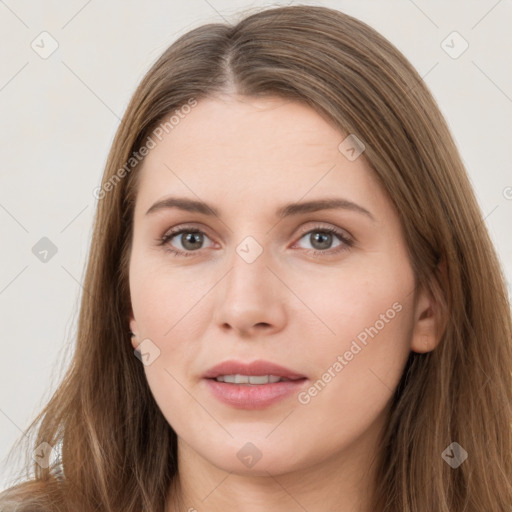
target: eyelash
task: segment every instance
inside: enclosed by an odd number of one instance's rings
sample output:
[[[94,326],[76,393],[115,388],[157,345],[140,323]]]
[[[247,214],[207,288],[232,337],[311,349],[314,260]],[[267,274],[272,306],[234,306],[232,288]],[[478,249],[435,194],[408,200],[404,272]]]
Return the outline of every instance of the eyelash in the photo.
[[[314,249],[306,250],[312,255],[316,257],[321,256],[332,256],[348,250],[354,245],[354,241],[346,236],[343,232],[331,227],[316,226],[301,234],[299,241],[306,235],[316,232],[326,233],[335,235],[342,243],[342,244],[333,250],[318,250]],[[158,245],[163,247],[165,251],[171,253],[173,256],[178,257],[184,256],[185,257],[193,256],[200,250],[192,251],[185,251],[177,250],[168,243],[170,240],[183,233],[197,233],[207,235],[200,229],[192,227],[184,227],[174,230],[172,230],[159,239],[158,240]]]

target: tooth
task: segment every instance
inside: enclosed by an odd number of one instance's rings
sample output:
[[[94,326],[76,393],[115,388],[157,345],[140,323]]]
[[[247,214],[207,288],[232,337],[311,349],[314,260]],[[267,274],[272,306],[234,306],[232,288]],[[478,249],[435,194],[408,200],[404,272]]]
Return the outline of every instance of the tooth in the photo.
[[[269,376],[267,375],[263,375],[265,376],[249,376],[249,383],[252,384],[265,384],[269,383]]]
[[[281,381],[288,381],[288,379],[273,375],[250,376],[238,374],[231,375],[227,375],[215,377],[218,382],[223,382],[235,384],[245,384],[262,385],[270,383],[275,383]]]
[[[237,384],[245,384],[249,383],[249,377],[246,375],[235,374],[235,381],[233,381]]]

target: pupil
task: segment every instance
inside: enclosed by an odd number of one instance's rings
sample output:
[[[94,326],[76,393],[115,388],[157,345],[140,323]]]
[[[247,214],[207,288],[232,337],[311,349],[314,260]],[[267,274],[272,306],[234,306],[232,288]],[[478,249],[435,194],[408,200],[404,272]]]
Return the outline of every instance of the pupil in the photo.
[[[194,242],[199,242],[199,246],[201,242],[201,234],[199,233],[187,233],[186,235],[182,235],[182,244],[184,248],[189,249],[194,249],[198,248],[194,246]],[[187,246],[190,242],[191,246]]]
[[[332,240],[332,234],[328,233],[322,233],[318,232],[316,233],[311,235],[313,239],[311,239],[313,247],[315,247],[315,245],[318,241],[320,243],[320,247],[316,247],[319,249],[328,249]]]

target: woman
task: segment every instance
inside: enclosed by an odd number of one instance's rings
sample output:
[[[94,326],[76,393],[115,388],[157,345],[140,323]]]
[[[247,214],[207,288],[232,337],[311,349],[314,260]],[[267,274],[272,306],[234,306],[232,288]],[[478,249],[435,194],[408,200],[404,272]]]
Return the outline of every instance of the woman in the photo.
[[[368,25],[337,11],[319,7],[297,6],[271,9],[246,17],[235,26],[210,24],[185,34],[163,53],[136,90],[115,137],[101,185],[95,192],[98,206],[81,307],[76,353],[61,386],[31,426],[36,431],[34,478],[2,493],[1,510],[88,511],[218,511],[230,506],[238,510],[506,512],[512,506],[511,411],[512,321],[503,276],[454,141],[428,89],[402,54]]]

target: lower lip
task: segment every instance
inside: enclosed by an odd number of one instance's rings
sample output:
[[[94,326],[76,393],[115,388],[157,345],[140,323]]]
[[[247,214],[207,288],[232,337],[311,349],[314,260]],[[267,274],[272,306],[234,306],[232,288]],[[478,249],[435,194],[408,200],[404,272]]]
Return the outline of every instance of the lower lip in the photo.
[[[222,402],[236,408],[243,409],[262,409],[282,400],[291,395],[298,392],[304,387],[307,380],[306,378],[293,381],[283,381],[260,385],[234,384],[219,382],[214,379],[205,379],[207,386],[215,397]]]

